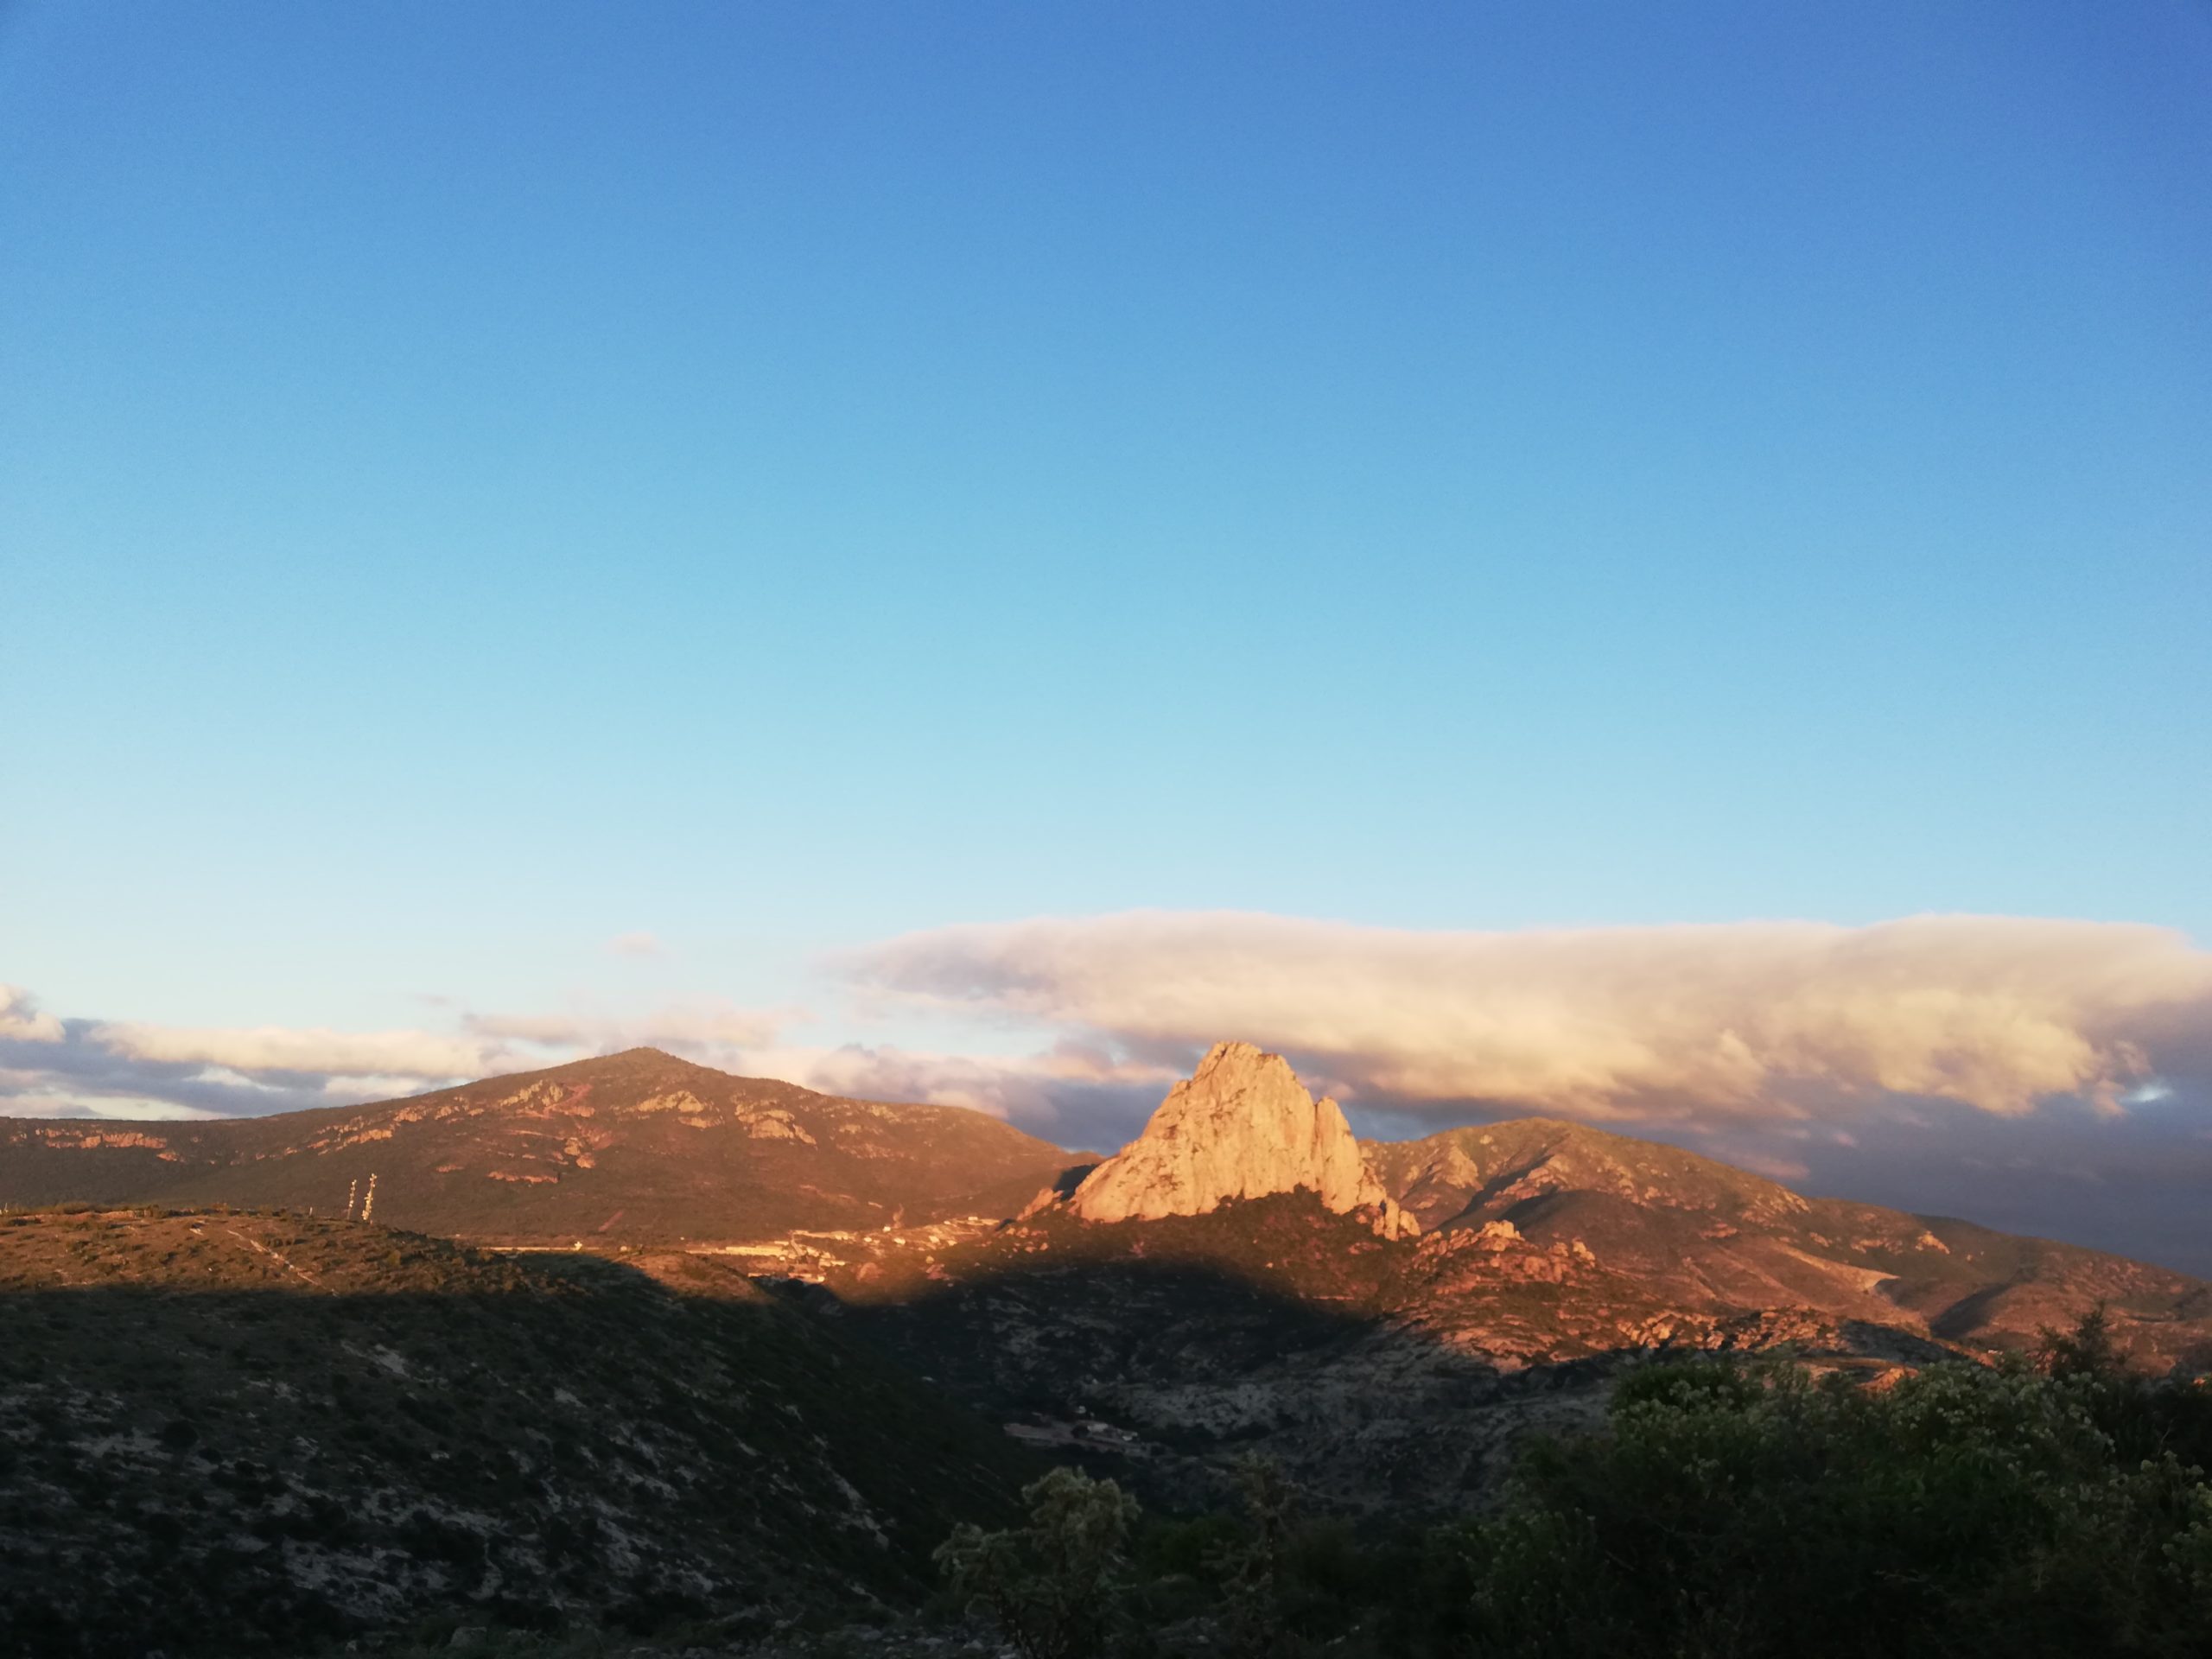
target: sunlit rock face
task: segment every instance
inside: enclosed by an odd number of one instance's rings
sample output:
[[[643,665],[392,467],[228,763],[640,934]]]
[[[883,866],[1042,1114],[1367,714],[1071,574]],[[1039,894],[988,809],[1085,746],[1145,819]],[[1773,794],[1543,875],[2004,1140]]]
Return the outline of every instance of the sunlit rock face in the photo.
[[[1342,1111],[1332,1099],[1314,1100],[1283,1058],[1245,1042],[1217,1044],[1190,1078],[1176,1084],[1136,1140],[1088,1175],[1070,1200],[1073,1212],[1085,1220],[1108,1222],[1206,1213],[1230,1200],[1304,1189],[1313,1191],[1333,1212],[1373,1209],[1378,1232],[1393,1237],[1411,1236],[1420,1229],[1389,1197],[1367,1166]]]

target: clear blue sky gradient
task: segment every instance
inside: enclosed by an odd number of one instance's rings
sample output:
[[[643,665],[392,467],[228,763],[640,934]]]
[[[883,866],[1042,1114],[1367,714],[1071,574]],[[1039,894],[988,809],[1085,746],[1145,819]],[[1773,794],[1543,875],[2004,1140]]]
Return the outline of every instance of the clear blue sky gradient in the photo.
[[[71,4],[0,7],[0,967],[62,1014],[232,1024],[405,1020],[423,989],[524,1008],[640,973],[749,1001],[785,997],[812,952],[945,922],[1143,906],[1226,906],[1435,928],[1981,912],[2153,921],[2212,935],[2212,10],[2201,4],[1796,5]],[[683,946],[680,965],[614,963],[599,942],[643,927]]]

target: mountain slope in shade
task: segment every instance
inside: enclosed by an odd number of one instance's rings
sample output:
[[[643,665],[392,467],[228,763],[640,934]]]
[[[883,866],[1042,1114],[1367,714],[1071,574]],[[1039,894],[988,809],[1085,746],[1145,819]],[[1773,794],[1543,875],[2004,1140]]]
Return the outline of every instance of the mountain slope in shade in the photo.
[[[1448,1511],[1483,1499],[1522,1434],[1594,1424],[1618,1370],[1660,1353],[1793,1351],[1814,1363],[1864,1376],[2033,1344],[2038,1325],[2068,1327],[2099,1300],[2109,1300],[2117,1338],[2138,1362],[2154,1368],[2212,1353],[2212,1287],[2116,1258],[1845,1205],[1840,1217],[1911,1233],[1893,1253],[1912,1280],[1873,1266],[1875,1246],[1837,1251],[1834,1236],[1742,1229],[1710,1213],[1560,1188],[1516,1202],[1520,1220],[1471,1221],[1401,1242],[1378,1238],[1357,1217],[1332,1214],[1310,1191],[1230,1202],[1201,1216],[1087,1224],[1058,1206],[1012,1227],[935,1240],[863,1237],[797,1265],[791,1294],[867,1334],[980,1410],[1174,1503],[1222,1499],[1236,1456],[1264,1452],[1319,1499],[1354,1508]]]
[[[0,1206],[69,1202],[267,1205],[335,1216],[376,1175],[375,1220],[417,1230],[494,1240],[588,1239],[605,1245],[697,1239],[737,1242],[777,1237],[798,1229],[874,1229],[966,1214],[1008,1215],[1070,1163],[1070,1154],[987,1115],[959,1108],[888,1104],[829,1096],[780,1082],[735,1077],[650,1049],[639,1049],[393,1102],[241,1119],[181,1123],[0,1121]]]
[[[1045,1204],[1010,1227],[866,1237],[784,1260],[797,1297],[839,1314],[983,1412],[1046,1444],[1103,1463],[1151,1496],[1179,1502],[1222,1497],[1236,1456],[1264,1451],[1316,1496],[1351,1507],[1455,1510],[1491,1491],[1512,1444],[1525,1433],[1594,1422],[1618,1370],[1659,1353],[1791,1351],[1815,1363],[1861,1376],[2034,1344],[2043,1326],[2063,1329],[2102,1301],[2122,1351],[2145,1368],[2212,1363],[2212,1285],[2094,1251],[1841,1201],[1806,1198],[1769,1179],[1675,1148],[1549,1120],[1525,1120],[1362,1147],[1368,1170],[1422,1228],[1418,1238],[1378,1237],[1359,1217],[1332,1211],[1315,1185],[1207,1204],[1201,1213],[1086,1220],[1075,1205]],[[1211,1113],[1177,1119],[1177,1135],[1242,1134]],[[1181,1147],[1201,1167],[1211,1148]]]
[[[922,1383],[773,1300],[715,1259],[646,1249],[620,1263],[564,1251],[500,1255],[359,1223],[216,1209],[0,1216],[0,1653],[41,1656],[304,1654],[443,1608],[460,1624],[611,1623],[644,1628],[671,1618],[730,1613],[764,1627],[815,1600],[919,1596],[934,1582],[927,1554],[955,1521],[1001,1516],[1033,1466],[1007,1440]]]

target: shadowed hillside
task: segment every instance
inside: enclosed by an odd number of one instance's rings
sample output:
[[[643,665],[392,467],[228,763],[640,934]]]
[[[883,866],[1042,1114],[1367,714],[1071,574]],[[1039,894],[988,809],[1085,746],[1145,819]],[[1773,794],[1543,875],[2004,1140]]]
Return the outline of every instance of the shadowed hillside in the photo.
[[[1060,1212],[920,1258],[889,1251],[790,1294],[869,1338],[1057,1458],[1082,1459],[1173,1509],[1223,1502],[1229,1465],[1243,1452],[1265,1452],[1327,1506],[1431,1511],[1466,1501],[1489,1483],[1508,1446],[1529,1427],[1573,1427],[1602,1409],[1602,1368],[1560,1366],[1534,1372],[1447,1343],[1396,1316],[1414,1247],[1379,1240],[1362,1218],[1332,1213],[1302,1192],[1231,1203],[1206,1215],[1109,1224],[1085,1224]]]
[[[1414,1240],[1379,1238],[1363,1216],[1333,1214],[1307,1191],[1228,1202],[1204,1214],[1097,1224],[1055,1207],[993,1233],[853,1241],[790,1263],[799,1299],[866,1332],[983,1412],[1173,1504],[1217,1501],[1236,1455],[1262,1450],[1325,1503],[1351,1508],[1440,1512],[1488,1498],[1512,1446],[1531,1428],[1560,1429],[1596,1421],[1612,1377],[1656,1356],[1786,1352],[1861,1378],[2035,1345],[2043,1325],[2066,1328],[2102,1302],[2120,1353],[2152,1372],[2212,1353],[2212,1287],[2118,1258],[1860,1206],[1815,1204],[1745,1173],[1658,1147],[1653,1167],[1635,1168],[1639,1143],[1605,1135],[1548,1160],[1503,1160],[1446,1224]],[[1504,1126],[1555,1152],[1560,1125]]]
[[[650,1049],[639,1049],[395,1102],[211,1122],[0,1122],[0,1205],[229,1203],[343,1215],[349,1194],[377,1176],[374,1219],[399,1227],[486,1240],[587,1240],[607,1243],[766,1239],[801,1228],[855,1229],[975,1213],[1009,1215],[1071,1161],[1067,1154],[983,1114],[959,1108],[887,1104],[830,1097],[780,1082],[737,1077]]]
[[[680,1617],[747,1612],[764,1622],[815,1602],[912,1597],[928,1583],[927,1553],[956,1519],[996,1516],[1028,1465],[1020,1449],[927,1388],[766,1297],[712,1260],[643,1257],[655,1275],[585,1255],[493,1255],[382,1227],[221,1211],[39,1213],[0,1217],[0,1655],[287,1654],[443,1608],[461,1622],[558,1628],[573,1622],[651,1627]]]

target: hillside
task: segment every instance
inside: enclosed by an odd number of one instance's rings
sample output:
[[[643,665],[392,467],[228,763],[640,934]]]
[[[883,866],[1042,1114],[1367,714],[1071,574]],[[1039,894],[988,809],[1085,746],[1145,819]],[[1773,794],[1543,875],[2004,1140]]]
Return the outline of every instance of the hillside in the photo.
[[[748,1273],[919,1374],[1049,1453],[1102,1458],[1171,1502],[1205,1501],[1236,1452],[1264,1448],[1329,1499],[1351,1506],[1449,1507],[1488,1487],[1504,1447],[1527,1427],[1580,1421],[1599,1409],[1611,1377],[1656,1352],[1791,1351],[1859,1373],[2024,1346],[2104,1302],[2122,1352],[2154,1370],[2212,1355],[2212,1286],[2101,1253],[1843,1201],[1804,1198],[1770,1180],[1679,1149],[1542,1118],[1450,1130],[1414,1142],[1358,1144],[1276,1056],[1225,1044],[1116,1160],[1119,1220],[1086,1214],[1068,1154],[973,1111],[837,1100],[780,1084],[736,1078],[646,1049],[376,1106],[199,1125],[10,1124],[0,1130],[0,1203],[72,1197],[315,1206],[323,1229],[352,1185],[378,1175],[376,1220],[478,1241],[582,1244],[584,1257],[532,1271],[588,1274],[594,1253],[688,1293],[701,1274],[740,1287]],[[687,1239],[728,1253],[702,1257],[665,1249]]]
[[[2212,1286],[2177,1273],[2074,1245],[2006,1235],[1952,1218],[1916,1216],[1849,1201],[1804,1198],[1770,1180],[1676,1148],[1554,1120],[1531,1119],[1450,1130],[1417,1141],[1363,1144],[1368,1160],[1393,1196],[1427,1229],[1443,1235],[1509,1226],[1520,1242],[1500,1259],[1516,1261],[1530,1248],[1567,1254],[1567,1282],[1594,1288],[1610,1278],[1607,1300],[1696,1318],[1797,1307],[1983,1347],[2029,1347],[2043,1326],[2064,1326],[2098,1300],[2110,1304],[2123,1345],[2147,1365],[2164,1366],[2212,1341]]]
[[[957,1518],[997,1516],[1029,1465],[1010,1442],[925,1387],[700,1257],[639,1257],[653,1275],[584,1254],[498,1255],[358,1223],[216,1211],[14,1214],[0,1226],[0,1656],[296,1653],[358,1630],[403,1625],[435,1609],[456,1624],[556,1628],[576,1621],[650,1628],[676,1618],[749,1615],[756,1624],[820,1600],[914,1595],[928,1582],[927,1553]]]
[[[1300,1134],[1255,1134],[1232,1113],[1162,1110],[1119,1167],[1206,1171],[1206,1181],[1160,1178],[1146,1192],[1147,1213],[1098,1221],[1064,1198],[1001,1230],[946,1228],[791,1249],[777,1259],[802,1302],[839,1318],[1036,1443],[1107,1465],[1152,1496],[1180,1504],[1218,1497],[1235,1456],[1261,1449],[1329,1502],[1360,1509],[1447,1510],[1491,1493],[1506,1449],[1527,1430],[1594,1421],[1614,1376],[1659,1353],[1788,1351],[1863,1376],[2026,1346],[2105,1303],[2119,1350],[2136,1366],[2158,1370],[2212,1356],[2212,1286],[2097,1252],[1859,1205],[1805,1198],[1768,1179],[1676,1149],[1545,1119],[1509,1122],[1360,1148],[1366,1172],[1421,1231],[1376,1226],[1376,1205],[1331,1204],[1321,1179],[1335,1151]],[[1281,1058],[1226,1046],[1200,1071],[1233,1065],[1239,1083],[1297,1090]]]
[[[65,1203],[276,1205],[334,1217],[376,1175],[375,1220],[418,1230],[485,1240],[649,1243],[702,1239],[737,1242],[776,1237],[797,1229],[874,1228],[969,1213],[1010,1214],[1071,1161],[1068,1154],[983,1114],[959,1108],[887,1104],[828,1096],[778,1081],[738,1077],[646,1048],[396,1101],[245,1119],[156,1123],[0,1120],[0,1207]]]

